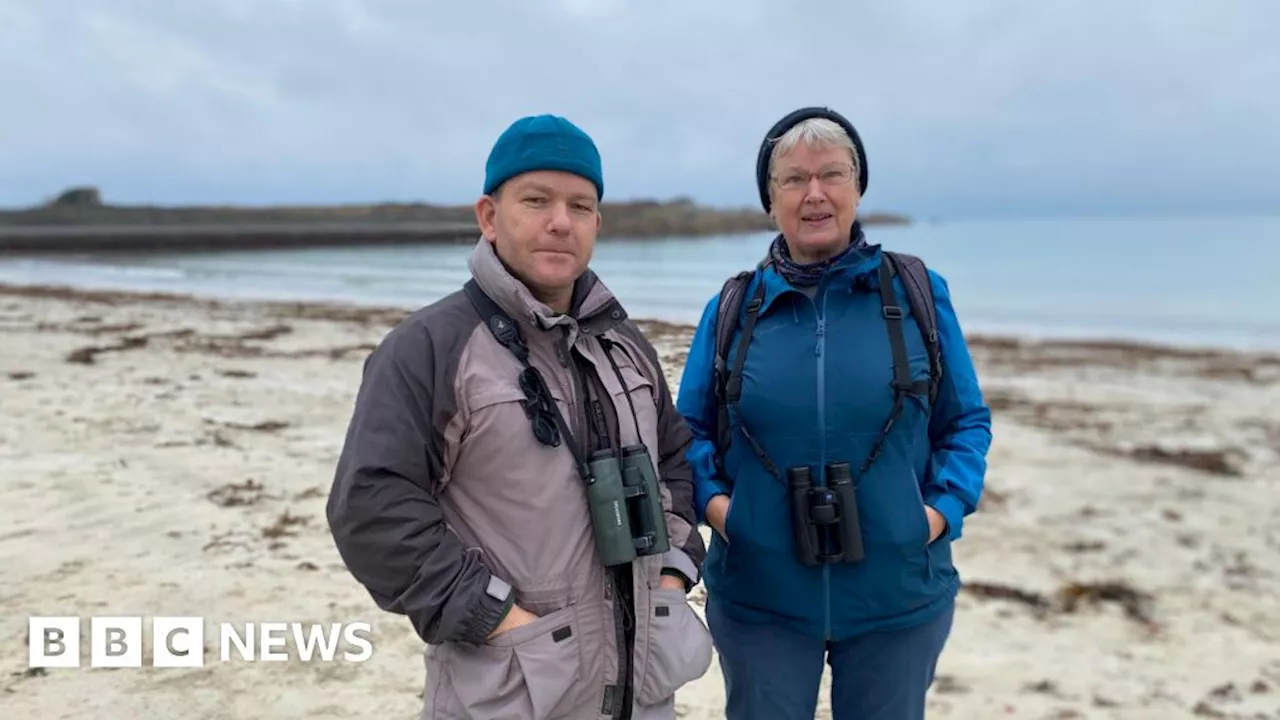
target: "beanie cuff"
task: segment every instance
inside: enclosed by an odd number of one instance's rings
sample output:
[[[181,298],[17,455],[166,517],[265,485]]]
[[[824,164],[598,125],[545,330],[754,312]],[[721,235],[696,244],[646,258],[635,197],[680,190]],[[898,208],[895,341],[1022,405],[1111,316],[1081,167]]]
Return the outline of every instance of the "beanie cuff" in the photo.
[[[596,187],[598,198],[602,196],[602,185],[596,167],[587,161],[582,161],[567,157],[551,156],[527,157],[504,165],[493,173],[487,175],[483,190],[484,194],[491,194],[504,183],[514,177],[528,172],[541,171],[562,171],[580,176],[592,182]]]
[[[522,118],[511,125],[496,142],[486,163],[483,193],[490,194],[514,176],[533,171],[563,171],[583,177],[594,184],[598,199],[604,195],[603,178],[599,153],[593,141],[582,130],[563,118],[547,115]]]
[[[759,195],[763,207],[766,213],[772,208],[769,196],[769,164],[774,145],[778,139],[794,126],[808,119],[821,118],[835,122],[847,133],[854,146],[859,172],[859,192],[864,195],[869,177],[865,149],[858,133],[850,121],[840,114],[829,108],[816,106],[801,108],[790,113],[777,122],[767,133],[758,151],[756,170]]]

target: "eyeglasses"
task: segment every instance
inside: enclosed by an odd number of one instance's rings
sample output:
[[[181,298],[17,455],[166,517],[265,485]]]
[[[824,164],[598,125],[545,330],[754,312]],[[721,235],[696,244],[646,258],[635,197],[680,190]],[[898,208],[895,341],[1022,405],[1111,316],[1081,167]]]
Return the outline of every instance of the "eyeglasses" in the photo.
[[[543,391],[540,379],[533,367],[528,367],[519,375],[519,385],[526,398],[523,405],[527,415],[530,419],[535,438],[545,446],[556,447],[560,445],[561,439],[555,416],[555,410],[551,403],[555,401]]]
[[[842,166],[829,166],[816,173],[810,173],[797,170],[788,172],[781,176],[774,176],[774,180],[781,189],[789,191],[797,190],[807,187],[812,177],[817,177],[822,185],[829,187],[837,187],[848,183],[852,180],[853,168],[850,164]]]

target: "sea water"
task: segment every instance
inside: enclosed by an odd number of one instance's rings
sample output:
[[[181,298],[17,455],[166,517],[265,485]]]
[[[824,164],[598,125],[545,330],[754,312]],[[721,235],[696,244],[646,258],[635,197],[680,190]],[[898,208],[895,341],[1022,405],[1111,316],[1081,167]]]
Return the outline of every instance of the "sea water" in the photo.
[[[1100,218],[915,222],[906,226],[868,226],[868,239],[891,249],[918,254],[947,280],[957,313],[966,331],[1039,337],[1120,339],[1257,349],[1280,349],[1280,221],[1280,217]],[[415,308],[456,290],[467,278],[468,245],[423,245],[197,253],[0,259],[0,283],[69,285],[75,287],[189,293],[208,297],[334,301]],[[726,277],[763,259],[773,233],[739,235],[601,240],[591,265],[634,317],[694,323]]]

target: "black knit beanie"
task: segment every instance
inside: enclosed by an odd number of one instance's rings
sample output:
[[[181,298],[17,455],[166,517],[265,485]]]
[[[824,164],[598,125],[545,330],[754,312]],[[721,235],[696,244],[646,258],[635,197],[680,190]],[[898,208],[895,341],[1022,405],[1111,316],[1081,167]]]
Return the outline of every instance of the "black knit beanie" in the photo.
[[[855,148],[859,170],[859,182],[860,194],[864,194],[868,183],[868,170],[865,150],[856,129],[846,118],[833,110],[823,107],[805,107],[792,112],[781,119],[767,133],[759,149],[756,168],[758,187],[762,204],[767,214],[771,208],[768,190],[769,159],[774,145],[785,132],[802,121],[813,118],[823,118],[833,121],[842,127],[851,139]]]

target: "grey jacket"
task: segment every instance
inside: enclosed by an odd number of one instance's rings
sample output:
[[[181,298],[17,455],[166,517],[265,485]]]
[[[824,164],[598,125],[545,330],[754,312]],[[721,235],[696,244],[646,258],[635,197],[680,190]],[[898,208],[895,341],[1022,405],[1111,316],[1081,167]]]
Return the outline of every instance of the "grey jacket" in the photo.
[[[705,547],[696,527],[691,471],[684,457],[692,436],[674,406],[657,355],[611,293],[589,270],[576,286],[572,316],[552,313],[506,271],[488,242],[481,239],[470,259],[471,273],[484,292],[518,323],[530,348],[530,361],[542,374],[579,444],[587,436],[582,380],[596,384],[607,424],[625,445],[640,441],[649,448],[660,480],[671,551],[638,559],[622,583],[597,560],[584,486],[567,445],[550,448],[536,441],[523,405],[519,361],[494,336],[461,290],[413,313],[389,333],[367,359],[328,503],[327,516],[338,550],[348,568],[382,609],[407,616],[426,647],[427,689],[422,718],[542,719],[547,718],[674,718],[673,692],[709,669],[711,637],[681,591],[658,588],[664,569],[699,583]],[[541,619],[486,641],[512,601]],[[623,384],[606,354],[601,336],[610,344]],[[634,594],[634,609],[617,601],[622,591]],[[627,629],[634,629],[633,650],[627,654]],[[628,665],[632,688],[623,688]]]

